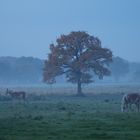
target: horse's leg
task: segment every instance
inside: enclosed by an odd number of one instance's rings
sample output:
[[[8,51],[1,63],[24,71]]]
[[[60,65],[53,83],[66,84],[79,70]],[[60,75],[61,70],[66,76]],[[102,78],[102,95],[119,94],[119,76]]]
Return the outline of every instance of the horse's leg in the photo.
[[[130,105],[128,104],[126,104],[126,109],[128,113],[130,110]]]
[[[128,110],[128,105],[125,101],[122,105],[122,112],[127,112]]]
[[[135,103],[135,108],[136,106],[135,111],[136,113],[138,110],[138,105],[139,104]]]
[[[137,109],[139,113],[140,104],[139,101],[137,104]]]
[[[130,102],[129,106],[131,113],[133,111],[132,108],[132,104]]]
[[[125,104],[123,103],[121,103],[121,112],[124,112],[124,108]]]
[[[125,105],[125,112],[128,112],[129,111],[129,107],[127,103]]]

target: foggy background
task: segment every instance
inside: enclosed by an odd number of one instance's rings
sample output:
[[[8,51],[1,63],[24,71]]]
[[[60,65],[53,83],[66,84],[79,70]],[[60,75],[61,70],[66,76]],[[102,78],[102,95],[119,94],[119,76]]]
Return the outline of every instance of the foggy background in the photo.
[[[49,52],[49,44],[53,42],[62,34],[67,34],[72,31],[87,31],[91,35],[98,36],[102,43],[102,47],[106,47],[112,50],[114,57],[114,61],[110,68],[112,72],[111,77],[105,77],[103,81],[99,81],[104,83],[133,82],[140,82],[140,54],[139,56],[140,48],[140,14],[140,1],[138,0],[78,0],[28,0],[21,1],[17,0],[0,0],[0,84],[42,84],[42,76],[43,62]],[[63,83],[65,82],[62,77],[57,80]],[[94,79],[98,83],[99,79]]]

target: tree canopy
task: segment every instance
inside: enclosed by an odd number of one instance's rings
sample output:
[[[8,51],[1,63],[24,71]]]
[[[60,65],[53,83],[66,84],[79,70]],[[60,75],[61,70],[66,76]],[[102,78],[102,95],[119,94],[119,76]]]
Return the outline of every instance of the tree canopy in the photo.
[[[68,82],[75,83],[77,84],[77,93],[78,95],[82,95],[82,90],[81,86],[84,82],[84,84],[88,84],[93,82],[93,76],[92,72],[93,72],[101,79],[106,75],[110,75],[110,72],[107,66],[112,60],[112,51],[106,48],[102,48],[101,41],[96,37],[92,36],[87,33],[83,31],[79,31],[75,32],[74,31],[67,35],[61,35],[56,41],[56,43],[51,44],[50,47],[50,51],[52,51],[48,54],[48,58],[45,61],[43,77],[44,78],[44,82],[49,83],[54,83],[55,81],[55,77],[60,75],[65,74]]]

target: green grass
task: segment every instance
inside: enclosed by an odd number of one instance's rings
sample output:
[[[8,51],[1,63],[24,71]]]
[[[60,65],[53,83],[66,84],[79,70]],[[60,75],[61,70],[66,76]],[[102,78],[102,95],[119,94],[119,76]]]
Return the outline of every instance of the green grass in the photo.
[[[25,104],[21,103],[3,102],[0,105],[0,140],[59,140],[118,140],[140,140],[140,113],[120,113],[120,104],[119,100],[114,101],[111,100],[113,96],[107,95],[103,98],[101,94],[101,98],[89,97],[83,98],[69,97],[63,98],[63,97],[59,100],[53,97],[43,102],[30,102]],[[105,99],[109,99],[106,101]]]
[[[92,139],[99,140],[118,140],[120,139],[125,140],[123,139],[132,140],[139,140],[140,138],[140,132],[139,134],[140,127],[140,123],[139,116],[131,116],[116,114],[109,114],[101,113],[99,114],[87,114],[89,115],[88,117],[86,113],[84,118],[84,114],[78,117],[71,116],[70,118],[67,116],[60,117],[53,115],[49,118],[44,117],[44,118],[40,120],[34,118],[28,119],[30,118],[22,118],[16,119],[12,118],[6,119],[1,119],[0,122],[0,139],[4,138],[7,140],[28,140],[26,139],[32,140],[36,140],[53,139],[51,140],[60,139],[64,139],[68,140],[75,139],[83,140],[87,139],[88,140]],[[131,119],[133,118],[134,120]]]
[[[140,140],[140,113],[120,113],[120,100],[122,95],[120,94],[116,95],[104,94],[103,95],[99,95],[82,98],[67,96],[57,96],[47,97],[45,101],[29,101],[25,103],[15,102],[7,101],[9,102],[0,102],[0,140]]]

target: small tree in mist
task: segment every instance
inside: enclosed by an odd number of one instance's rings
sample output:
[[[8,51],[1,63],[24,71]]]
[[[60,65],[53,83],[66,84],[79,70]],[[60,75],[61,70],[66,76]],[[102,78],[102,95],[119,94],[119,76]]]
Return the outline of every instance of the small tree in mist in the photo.
[[[129,63],[125,60],[119,57],[115,57],[113,60],[113,62],[110,66],[112,72],[112,76],[114,77],[116,82],[119,82],[120,78],[126,76],[124,75],[128,74],[129,70]]]
[[[110,75],[110,72],[107,66],[112,60],[112,53],[109,49],[105,48],[102,48],[101,43],[101,41],[96,37],[92,36],[87,33],[82,31],[77,31],[79,32],[71,32],[70,34],[66,35],[62,35],[57,39],[55,44],[51,44],[50,47],[50,52],[46,61],[45,62],[43,77],[44,77],[44,82],[51,84],[55,82],[55,77],[60,75],[65,74],[66,76],[67,81],[72,83],[77,84],[77,95],[83,95],[82,90],[82,84],[88,84],[93,82],[93,76],[92,71],[101,79],[102,79],[104,75]]]
[[[131,79],[135,82],[140,82],[140,69],[137,69],[133,74],[133,79]]]

